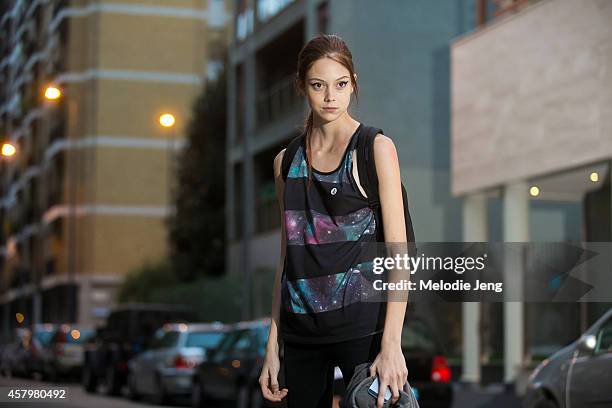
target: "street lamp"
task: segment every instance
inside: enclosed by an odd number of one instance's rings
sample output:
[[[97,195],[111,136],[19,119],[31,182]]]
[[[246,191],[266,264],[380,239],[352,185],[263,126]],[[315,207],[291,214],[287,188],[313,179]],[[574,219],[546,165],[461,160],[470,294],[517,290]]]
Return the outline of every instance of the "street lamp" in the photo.
[[[163,127],[170,128],[174,126],[176,121],[175,116],[169,113],[163,113],[159,118],[159,122]]]
[[[46,88],[44,96],[45,95],[46,100],[55,100],[59,99],[62,95],[61,90],[57,87],[53,85],[51,85]]]
[[[173,179],[176,174],[173,170],[175,161],[174,159],[175,149],[174,143],[176,138],[176,119],[174,115],[166,112],[160,115],[158,119],[159,124],[163,127],[170,130],[167,142],[167,207],[169,211],[172,207],[173,189]],[[170,254],[171,243],[170,238],[170,233],[168,232],[167,244],[168,246],[168,254]]]
[[[16,152],[16,148],[13,144],[6,142],[2,144],[1,152],[2,156],[6,157],[10,157],[14,156]]]
[[[73,149],[70,153],[67,149],[66,154],[66,161],[68,168],[69,179],[68,184],[68,198],[69,202],[68,208],[69,212],[68,217],[68,227],[69,231],[68,236],[68,280],[71,285],[75,285],[76,253],[76,204],[77,162],[78,154]],[[51,103],[56,102],[64,98],[64,93],[60,86],[52,83],[45,88],[44,95],[45,99]],[[72,125],[70,128],[74,131],[77,118],[77,106],[75,100],[68,99],[66,104],[68,109],[67,114],[68,119],[64,116],[62,120],[69,120]],[[36,323],[40,322],[42,309],[40,295],[40,276],[37,280],[35,298],[35,308],[34,319]],[[75,310],[76,301],[72,303],[74,299],[71,296],[72,310]],[[69,129],[68,126],[63,129]],[[64,137],[69,138],[65,134]]]

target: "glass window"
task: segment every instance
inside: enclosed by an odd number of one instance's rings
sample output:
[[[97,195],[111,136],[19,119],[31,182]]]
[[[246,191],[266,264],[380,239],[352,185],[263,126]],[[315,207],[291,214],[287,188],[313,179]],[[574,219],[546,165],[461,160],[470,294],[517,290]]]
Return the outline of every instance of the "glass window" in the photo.
[[[151,348],[156,349],[163,348],[167,348],[176,347],[180,334],[178,331],[170,331],[166,332],[162,331],[157,335],[156,335],[155,339],[152,344]]]
[[[597,353],[605,353],[612,352],[612,319],[608,319],[600,328],[597,333],[597,343],[595,351]]]
[[[223,332],[191,332],[187,334],[186,347],[192,347],[213,348],[217,346],[219,342],[223,337]]]

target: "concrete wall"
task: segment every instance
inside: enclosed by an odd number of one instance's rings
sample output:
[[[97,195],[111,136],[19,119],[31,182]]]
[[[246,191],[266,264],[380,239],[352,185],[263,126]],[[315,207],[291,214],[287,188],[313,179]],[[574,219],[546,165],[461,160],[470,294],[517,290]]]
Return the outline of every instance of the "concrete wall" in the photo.
[[[456,41],[452,46],[452,185],[452,194],[459,195],[519,179],[524,179],[589,163],[610,157],[612,153],[612,61],[612,2],[604,0],[542,0],[514,15],[501,19],[479,32]]]

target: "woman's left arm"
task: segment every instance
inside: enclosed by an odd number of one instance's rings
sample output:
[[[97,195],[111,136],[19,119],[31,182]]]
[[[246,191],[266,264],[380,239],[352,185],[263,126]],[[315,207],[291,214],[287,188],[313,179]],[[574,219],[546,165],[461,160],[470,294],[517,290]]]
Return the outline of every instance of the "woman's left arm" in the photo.
[[[374,141],[374,159],[379,182],[379,196],[382,214],[385,243],[406,243],[406,233],[401,186],[401,181],[399,161],[396,149],[392,139],[382,134],[378,134]],[[399,392],[407,380],[408,373],[404,356],[401,349],[401,336],[408,298],[387,302],[387,309],[382,340],[381,350],[370,369],[370,375],[379,375],[380,389],[385,390],[387,384],[393,393],[392,402],[396,402],[399,397]],[[377,407],[382,407],[384,400],[384,391],[378,395]]]

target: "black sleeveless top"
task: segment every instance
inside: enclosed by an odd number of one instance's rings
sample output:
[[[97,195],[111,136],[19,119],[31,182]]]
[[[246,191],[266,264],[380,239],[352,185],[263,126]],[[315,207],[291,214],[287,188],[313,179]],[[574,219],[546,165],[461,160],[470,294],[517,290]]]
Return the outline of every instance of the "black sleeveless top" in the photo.
[[[376,218],[365,197],[360,192],[352,173],[352,157],[359,133],[363,127],[361,123],[350,140],[338,168],[330,172],[322,172],[312,169],[312,183],[308,191],[308,166],[305,154],[305,139],[295,153],[286,179],[284,193],[284,219],[286,234],[286,256],[281,280],[280,337],[286,341],[304,343],[326,343],[348,340],[382,332],[386,310],[386,302],[372,301],[381,293],[375,294],[372,281],[380,278],[372,272],[372,251],[362,250],[362,243],[376,242]]]

